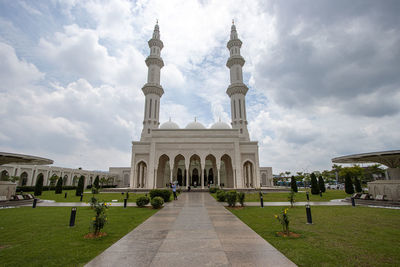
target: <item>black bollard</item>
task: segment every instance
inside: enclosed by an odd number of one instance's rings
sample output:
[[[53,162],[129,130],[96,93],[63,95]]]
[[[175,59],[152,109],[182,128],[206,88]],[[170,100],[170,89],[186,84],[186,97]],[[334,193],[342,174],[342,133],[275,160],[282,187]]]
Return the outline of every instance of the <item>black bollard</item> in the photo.
[[[37,198],[34,198],[32,208],[36,208],[37,200]]]
[[[355,205],[355,201],[354,197],[351,197],[351,202],[353,207],[357,206]]]
[[[263,196],[261,192],[260,195],[260,204],[262,209],[264,206],[263,200]]]
[[[310,205],[307,204],[306,207],[307,220],[307,224],[312,224],[312,220],[311,211]]]
[[[66,200],[67,196],[67,192],[66,191],[64,197]]]
[[[81,194],[80,198],[80,202],[82,202],[83,196],[83,194]]]
[[[309,192],[306,192],[307,201],[309,201]]]
[[[74,226],[75,222],[77,208],[75,207],[73,207],[71,211],[70,220],[69,226],[72,227]]]
[[[125,198],[124,201],[124,208],[128,207],[127,206],[127,198]]]

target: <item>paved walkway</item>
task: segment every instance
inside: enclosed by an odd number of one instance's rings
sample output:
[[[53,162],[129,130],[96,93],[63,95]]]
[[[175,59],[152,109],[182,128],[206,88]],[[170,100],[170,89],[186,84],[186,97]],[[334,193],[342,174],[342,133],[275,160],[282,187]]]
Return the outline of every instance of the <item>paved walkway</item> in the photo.
[[[292,262],[221,205],[212,198],[209,193],[184,193],[179,196],[179,200],[169,203],[162,209],[91,261],[85,266],[164,266],[256,266],[296,266]]]

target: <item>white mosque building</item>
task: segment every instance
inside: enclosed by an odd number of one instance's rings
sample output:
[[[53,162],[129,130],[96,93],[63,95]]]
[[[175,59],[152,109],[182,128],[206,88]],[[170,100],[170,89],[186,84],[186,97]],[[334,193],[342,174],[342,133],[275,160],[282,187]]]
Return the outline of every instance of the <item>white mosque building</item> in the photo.
[[[124,185],[134,189],[142,188],[147,189],[166,187],[169,183],[174,182],[185,188],[189,186],[203,188],[210,186],[220,186],[225,188],[248,189],[272,186],[272,167],[259,168],[258,142],[250,140],[249,133],[247,128],[246,103],[245,96],[249,89],[243,82],[242,68],[245,62],[244,58],[239,54],[242,43],[238,36],[235,25],[232,23],[230,38],[227,44],[230,56],[227,61],[226,65],[230,70],[230,83],[226,92],[230,99],[231,105],[231,125],[220,121],[215,123],[209,129],[195,119],[183,128],[181,128],[171,120],[159,125],[160,101],[164,91],[160,83],[160,72],[164,64],[161,54],[163,43],[160,39],[159,27],[157,23],[154,29],[153,36],[148,42],[150,54],[145,61],[148,67],[148,75],[147,82],[142,89],[145,96],[145,105],[143,125],[140,141],[132,141],[132,149],[131,168],[110,168],[110,172],[120,173]],[[128,173],[130,178],[128,182]]]

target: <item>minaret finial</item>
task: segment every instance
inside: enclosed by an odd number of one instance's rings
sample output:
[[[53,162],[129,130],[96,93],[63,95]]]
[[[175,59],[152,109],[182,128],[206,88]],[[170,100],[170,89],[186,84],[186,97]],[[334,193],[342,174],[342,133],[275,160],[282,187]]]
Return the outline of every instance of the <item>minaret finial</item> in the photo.
[[[197,117],[195,117],[194,119],[195,123],[197,121]]]
[[[156,19],[156,24],[158,24],[158,19]]]
[[[232,19],[232,25],[234,25],[234,19]]]

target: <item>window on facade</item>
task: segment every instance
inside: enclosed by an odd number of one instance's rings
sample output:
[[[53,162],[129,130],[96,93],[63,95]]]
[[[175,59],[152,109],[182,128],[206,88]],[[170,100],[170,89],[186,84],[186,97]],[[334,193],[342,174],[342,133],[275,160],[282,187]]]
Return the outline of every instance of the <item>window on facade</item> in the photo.
[[[152,99],[150,99],[149,110],[149,118],[151,118],[152,102]]]
[[[239,98],[239,118],[242,118],[241,113],[241,101]]]
[[[154,118],[156,118],[157,110],[157,100],[155,100],[155,107]]]
[[[236,102],[237,101],[233,100],[234,108],[234,117],[236,120]]]

